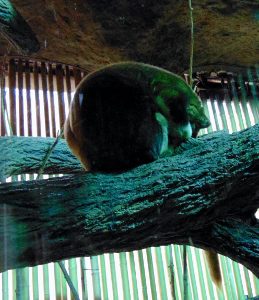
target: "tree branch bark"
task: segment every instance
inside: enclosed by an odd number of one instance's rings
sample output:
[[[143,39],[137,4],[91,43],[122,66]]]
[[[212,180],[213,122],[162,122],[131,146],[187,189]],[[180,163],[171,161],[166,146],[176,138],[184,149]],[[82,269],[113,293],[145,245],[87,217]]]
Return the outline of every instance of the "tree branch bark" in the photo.
[[[0,149],[1,153],[0,162],[0,182],[10,176],[22,174],[34,174],[38,172],[42,165],[43,160],[48,150],[55,143],[55,138],[25,137],[0,137]],[[55,149],[51,154],[44,168],[45,174],[59,174],[66,173],[64,174],[83,172],[83,168],[77,159],[69,150],[65,140],[60,139],[55,147]]]
[[[239,133],[229,134],[222,132],[208,135],[183,145],[182,152],[175,156],[162,159],[121,174],[102,174],[86,173],[30,182],[4,183],[0,185],[0,238],[3,242],[0,252],[0,271],[20,267],[50,262],[72,257],[98,254],[108,252],[127,251],[146,247],[171,244],[189,244],[206,249],[212,249],[243,264],[258,276],[259,272],[259,223],[251,218],[259,205],[259,124]],[[24,172],[37,170],[50,139],[34,138],[38,145],[33,149],[32,138],[12,138],[0,138],[0,150],[4,155],[7,165],[3,175],[17,174],[15,168]],[[59,164],[65,166],[67,157],[69,167],[62,171],[72,172],[74,159],[64,142],[60,141],[51,156],[47,169],[49,171],[54,163],[56,171]],[[15,157],[21,157],[13,164],[9,163],[12,159],[10,144],[15,151]],[[76,162],[73,169],[80,172],[80,166]],[[24,154],[28,158],[28,162],[20,162]],[[17,147],[16,140],[22,140],[22,146]],[[3,158],[0,158],[0,170],[3,165]],[[7,154],[9,148],[10,156],[6,159]]]
[[[17,48],[21,51],[26,54],[30,54],[36,52],[40,49],[40,45],[35,35],[27,23],[19,13],[13,6],[11,2],[7,0],[0,0],[0,31],[7,40]]]

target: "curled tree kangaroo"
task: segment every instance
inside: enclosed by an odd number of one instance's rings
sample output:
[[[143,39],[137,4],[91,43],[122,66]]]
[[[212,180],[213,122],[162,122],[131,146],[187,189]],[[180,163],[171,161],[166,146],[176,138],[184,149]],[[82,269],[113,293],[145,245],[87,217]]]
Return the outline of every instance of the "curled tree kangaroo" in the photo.
[[[148,163],[166,155],[172,155],[175,148],[189,138],[196,137],[200,129],[208,127],[211,123],[206,116],[200,99],[183,79],[177,75],[163,69],[146,64],[133,62],[123,62],[109,65],[86,76],[77,87],[64,128],[64,134],[70,148],[83,164],[86,170],[115,173],[125,171],[142,164]],[[211,253],[207,255],[213,273],[212,278],[219,285],[221,281],[218,259],[216,253]]]

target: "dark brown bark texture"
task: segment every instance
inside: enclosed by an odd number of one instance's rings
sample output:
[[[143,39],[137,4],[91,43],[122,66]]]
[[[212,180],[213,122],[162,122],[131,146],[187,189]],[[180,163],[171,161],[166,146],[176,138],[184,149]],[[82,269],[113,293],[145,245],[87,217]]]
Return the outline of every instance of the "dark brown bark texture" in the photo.
[[[259,228],[257,220],[252,217],[259,205],[259,124],[246,130],[232,134],[221,132],[209,134],[182,145],[175,156],[164,158],[121,174],[113,174],[81,173],[48,179],[23,182],[1,183],[0,188],[0,238],[2,242],[0,249],[0,271],[50,262],[73,257],[93,255],[110,252],[128,251],[147,247],[171,244],[189,244],[206,249],[212,249],[241,263],[251,270],[254,274],[259,275]],[[40,167],[40,163],[54,139],[44,138],[6,138],[0,138],[0,169],[4,178],[10,174],[35,172]],[[53,152],[46,166],[46,173],[67,173],[80,172],[81,167],[71,154],[64,141],[60,140]]]
[[[40,49],[40,44],[31,28],[20,14],[13,6],[10,1],[6,0],[0,0],[0,33],[13,45],[20,51],[26,54],[30,54],[36,52]]]

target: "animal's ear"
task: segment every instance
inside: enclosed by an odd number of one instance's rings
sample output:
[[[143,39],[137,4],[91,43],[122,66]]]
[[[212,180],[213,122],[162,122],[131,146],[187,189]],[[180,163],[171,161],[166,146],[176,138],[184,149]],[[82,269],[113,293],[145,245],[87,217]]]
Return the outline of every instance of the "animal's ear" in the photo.
[[[151,82],[151,87],[152,91],[155,96],[159,94],[161,91],[170,87],[170,82],[165,78],[157,77],[159,78],[154,78]]]
[[[151,85],[153,94],[156,96],[158,95],[162,88],[162,84],[159,82],[155,82],[154,80]]]

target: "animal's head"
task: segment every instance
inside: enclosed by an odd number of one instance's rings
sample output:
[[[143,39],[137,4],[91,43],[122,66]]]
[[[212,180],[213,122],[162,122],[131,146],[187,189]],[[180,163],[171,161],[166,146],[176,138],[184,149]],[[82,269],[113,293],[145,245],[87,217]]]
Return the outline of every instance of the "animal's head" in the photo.
[[[174,74],[169,77],[157,79],[153,81],[153,90],[155,93],[157,103],[160,108],[162,113],[168,118],[173,118],[174,123],[181,123],[186,126],[189,122],[192,129],[192,136],[196,137],[198,133],[201,128],[206,128],[210,126],[210,122],[208,118],[205,114],[201,99],[199,97],[182,78]]]
[[[189,104],[187,108],[187,112],[189,117],[192,128],[193,134],[191,136],[196,137],[200,129],[209,127],[211,123],[210,122],[204,111],[204,108],[201,100],[197,94],[191,90],[191,93],[189,97]]]

